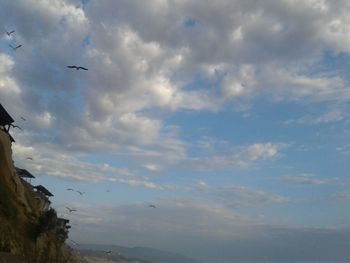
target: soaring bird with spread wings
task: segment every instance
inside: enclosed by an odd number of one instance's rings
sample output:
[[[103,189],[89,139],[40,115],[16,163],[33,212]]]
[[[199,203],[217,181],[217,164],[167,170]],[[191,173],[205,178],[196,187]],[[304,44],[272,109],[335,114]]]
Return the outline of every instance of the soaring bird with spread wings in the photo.
[[[74,245],[78,246],[79,244],[73,240],[71,239],[68,240],[74,244]]]
[[[23,46],[21,45],[19,45],[15,46],[15,47],[10,44],[9,46],[15,51],[19,48]]]
[[[152,208],[156,208],[156,205],[150,204],[148,207]]]
[[[84,67],[80,66],[72,65],[71,66],[67,66],[67,68],[69,68],[79,70],[79,69],[86,70],[87,72],[88,69]]]
[[[22,129],[20,126],[16,125],[10,124],[11,127],[20,129],[21,131]]]
[[[66,208],[70,213],[73,212],[77,211],[77,210],[72,208],[66,207]]]
[[[12,36],[10,35],[12,34],[16,31],[13,30],[9,32],[7,30],[6,33],[8,36]]]

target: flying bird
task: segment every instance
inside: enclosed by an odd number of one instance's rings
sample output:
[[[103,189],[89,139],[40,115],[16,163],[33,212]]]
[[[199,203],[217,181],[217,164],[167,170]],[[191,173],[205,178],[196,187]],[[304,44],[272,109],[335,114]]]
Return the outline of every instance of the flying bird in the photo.
[[[107,254],[111,254],[113,252],[110,250],[106,251],[103,251]]]
[[[85,192],[82,192],[77,190],[75,191],[81,195],[85,194]]]
[[[66,207],[66,208],[70,213],[73,212],[77,211],[77,210],[72,208]]]
[[[11,127],[20,129],[21,131],[22,129],[20,126],[16,125],[10,124]]]
[[[74,189],[70,188],[65,189],[68,191],[74,191]]]
[[[78,70],[80,69],[85,70],[89,70],[86,68],[81,66],[71,65],[72,66],[67,66],[67,68],[75,69]]]
[[[23,117],[20,118],[24,121],[25,121],[27,120]]]
[[[27,157],[26,160],[33,160],[33,158],[31,157]]]
[[[156,206],[152,204],[147,207],[153,208],[156,208]]]
[[[19,45],[15,47],[10,44],[9,46],[15,51],[19,48],[23,46],[21,45]]]
[[[71,239],[68,240],[74,244],[74,245],[78,246],[79,244],[73,240]]]
[[[15,32],[14,30],[13,30],[9,32],[7,31],[6,30],[6,34],[9,36]]]

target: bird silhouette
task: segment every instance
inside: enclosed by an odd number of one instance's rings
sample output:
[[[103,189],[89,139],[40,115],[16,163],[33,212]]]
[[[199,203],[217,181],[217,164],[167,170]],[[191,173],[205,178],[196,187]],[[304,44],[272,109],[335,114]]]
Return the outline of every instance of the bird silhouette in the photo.
[[[71,65],[72,66],[67,66],[67,68],[75,69],[78,70],[80,69],[85,70],[89,70],[86,68],[81,66]]]
[[[11,127],[20,129],[21,131],[22,129],[20,126],[16,125],[10,124]]]
[[[113,252],[110,250],[106,251],[103,251],[107,254],[111,254]]]
[[[74,244],[74,245],[78,246],[79,244],[73,240],[71,239],[68,240]]]
[[[65,189],[68,191],[74,191],[74,189],[70,188]]]
[[[33,160],[33,158],[31,157],[27,157],[26,160]]]
[[[15,47],[10,44],[9,46],[15,51],[19,48],[23,46],[21,45],[19,45]]]
[[[72,208],[66,207],[66,208],[70,213],[73,212],[77,211],[77,210]]]
[[[77,190],[75,191],[81,195],[85,194],[85,192],[82,192]]]
[[[9,36],[15,32],[14,30],[13,30],[9,32],[7,31],[6,30],[6,34]]]
[[[27,120],[23,117],[20,118],[24,121],[25,121]]]
[[[152,204],[147,207],[153,208],[156,208],[156,206]]]

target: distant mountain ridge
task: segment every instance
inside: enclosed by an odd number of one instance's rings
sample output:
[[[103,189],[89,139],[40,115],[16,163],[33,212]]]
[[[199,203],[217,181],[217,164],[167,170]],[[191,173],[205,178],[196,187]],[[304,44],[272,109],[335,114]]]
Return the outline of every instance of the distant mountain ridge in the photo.
[[[101,256],[101,252],[111,250],[113,252],[106,258],[118,260],[122,255],[122,257],[131,258],[136,260],[140,262],[165,263],[199,263],[199,261],[174,252],[164,251],[152,248],[144,247],[129,247],[113,245],[87,244],[82,244],[76,249],[84,255],[84,253],[90,253],[94,251],[95,255]]]

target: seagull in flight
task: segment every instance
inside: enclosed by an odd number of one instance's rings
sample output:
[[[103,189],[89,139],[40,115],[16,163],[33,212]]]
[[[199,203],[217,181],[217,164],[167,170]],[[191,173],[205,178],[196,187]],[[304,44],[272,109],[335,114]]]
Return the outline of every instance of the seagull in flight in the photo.
[[[19,45],[15,47],[10,44],[9,46],[15,51],[19,48],[23,46],[21,45]]]
[[[65,189],[68,191],[74,191],[74,189],[70,188]]]
[[[73,212],[77,211],[77,210],[72,208],[66,207],[66,208],[70,213]]]
[[[67,68],[69,68],[79,70],[79,69],[86,70],[87,72],[88,69],[84,67],[80,66],[72,65],[71,66],[67,66]]]
[[[156,208],[156,206],[152,204],[147,207],[153,208]]]
[[[12,36],[10,35],[12,34],[16,31],[14,30],[10,31],[11,32],[6,31],[6,33],[8,36]]]
[[[81,195],[85,194],[85,192],[82,192],[77,190],[75,191]]]
[[[26,160],[32,160],[33,162],[33,158],[31,157],[27,157]]]
[[[23,117],[20,118],[24,121],[25,121],[27,120]]]
[[[68,240],[74,244],[74,245],[78,246],[79,244],[73,240],[71,239]]]
[[[106,251],[103,251],[107,254],[111,254],[113,252],[110,250]]]
[[[21,131],[22,129],[20,126],[16,125],[10,124],[11,127],[20,129]]]

